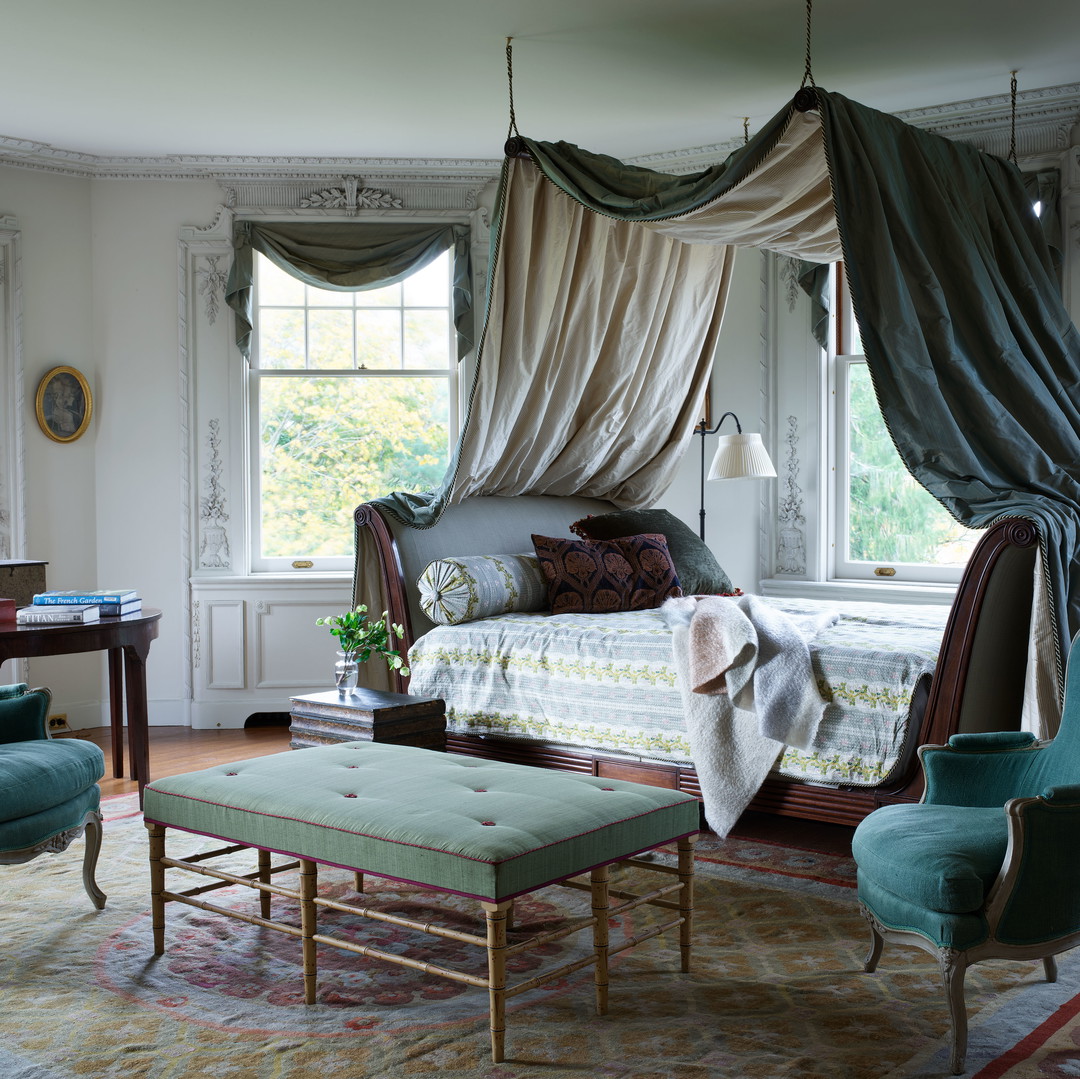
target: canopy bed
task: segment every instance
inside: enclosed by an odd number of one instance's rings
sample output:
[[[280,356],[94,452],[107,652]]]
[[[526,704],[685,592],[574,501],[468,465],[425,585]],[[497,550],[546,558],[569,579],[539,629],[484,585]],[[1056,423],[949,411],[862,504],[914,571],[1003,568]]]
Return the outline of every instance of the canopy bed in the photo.
[[[755,246],[819,263],[843,259],[879,405],[902,458],[913,475],[964,525],[987,528],[949,617],[925,714],[911,723],[920,740],[942,741],[955,730],[1018,728],[1023,710],[1052,734],[1060,707],[1063,644],[1080,628],[1080,410],[1080,340],[1064,309],[1051,257],[1016,166],[925,132],[811,85],[740,151],[702,173],[677,177],[627,165],[565,144],[510,138],[500,186],[488,305],[463,434],[440,491],[394,494],[358,509],[356,598],[420,631],[410,583],[432,557],[528,551],[530,533],[484,511],[497,500],[543,495],[555,504],[597,499],[603,508],[648,507],[663,494],[698,425],[735,246]],[[757,802],[788,813],[855,821],[881,800],[915,796],[910,770],[901,766],[875,791],[850,792],[770,778]],[[486,542],[480,550],[443,525],[446,518],[472,521]],[[569,751],[541,762],[575,768],[601,766]],[[562,531],[580,514],[565,504],[550,519]],[[674,783],[693,790],[692,769],[679,767]],[[459,540],[459,551],[424,538],[431,533]],[[451,748],[478,750],[454,736]]]

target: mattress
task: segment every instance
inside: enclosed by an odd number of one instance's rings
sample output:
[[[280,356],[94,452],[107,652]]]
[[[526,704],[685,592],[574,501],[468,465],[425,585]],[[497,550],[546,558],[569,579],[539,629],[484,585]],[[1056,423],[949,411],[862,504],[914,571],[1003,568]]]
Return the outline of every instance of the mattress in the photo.
[[[671,650],[671,635],[658,610],[604,614],[510,614],[453,626],[437,626],[410,648],[411,693],[446,700],[448,733],[493,736],[646,760],[693,764]],[[818,783],[871,787],[885,782],[905,757],[912,701],[920,681],[933,673],[949,607],[848,603],[842,612],[824,601],[766,599],[802,624],[833,620],[809,641],[817,685],[826,705],[817,736],[809,749],[782,748],[774,769],[785,776]]]

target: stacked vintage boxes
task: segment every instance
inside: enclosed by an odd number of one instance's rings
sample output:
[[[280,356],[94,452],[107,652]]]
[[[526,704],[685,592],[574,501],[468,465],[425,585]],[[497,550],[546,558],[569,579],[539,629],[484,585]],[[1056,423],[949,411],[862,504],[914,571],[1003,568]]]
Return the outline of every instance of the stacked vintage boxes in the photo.
[[[445,749],[445,706],[443,700],[358,688],[353,690],[324,692],[291,698],[290,747],[296,749],[355,740],[367,740],[441,750]]]

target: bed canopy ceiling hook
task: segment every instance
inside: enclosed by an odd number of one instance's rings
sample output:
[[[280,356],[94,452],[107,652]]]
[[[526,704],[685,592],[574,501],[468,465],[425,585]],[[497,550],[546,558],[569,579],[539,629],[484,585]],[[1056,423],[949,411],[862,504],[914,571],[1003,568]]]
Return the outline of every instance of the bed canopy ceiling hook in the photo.
[[[805,68],[802,82],[795,96],[794,105],[799,112],[807,112],[817,107],[817,90],[812,71],[812,14],[813,0],[806,0],[805,33]]]
[[[1008,159],[1014,166],[1018,165],[1016,145],[1017,88],[1017,70],[1011,71],[1010,90],[1010,141]]]
[[[506,40],[506,57],[509,109],[509,126],[504,148],[505,156],[520,156],[524,151],[524,144],[517,127],[513,87],[513,56],[512,37],[508,36]]]

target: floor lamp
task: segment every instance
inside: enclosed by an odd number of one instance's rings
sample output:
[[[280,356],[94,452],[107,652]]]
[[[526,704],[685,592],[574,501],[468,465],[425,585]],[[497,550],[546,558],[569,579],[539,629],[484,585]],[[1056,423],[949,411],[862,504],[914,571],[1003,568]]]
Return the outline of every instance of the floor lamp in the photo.
[[[705,483],[706,479],[705,458],[706,435],[715,434],[729,416],[735,421],[737,433],[721,436],[707,476],[709,480],[748,478],[775,478],[777,474],[759,433],[744,433],[737,417],[733,412],[725,412],[715,427],[709,429],[703,419],[695,430],[701,437],[700,517],[699,536],[703,541],[705,537]]]

